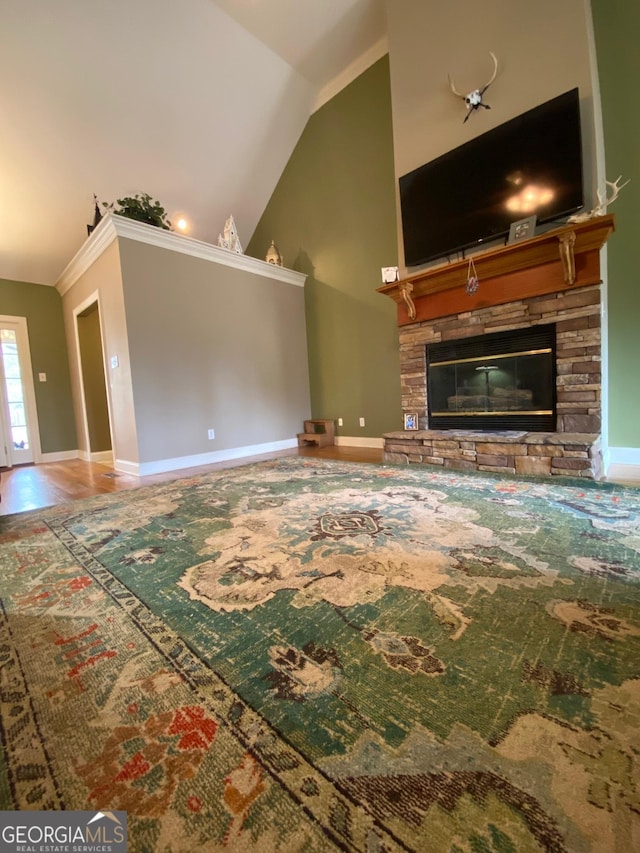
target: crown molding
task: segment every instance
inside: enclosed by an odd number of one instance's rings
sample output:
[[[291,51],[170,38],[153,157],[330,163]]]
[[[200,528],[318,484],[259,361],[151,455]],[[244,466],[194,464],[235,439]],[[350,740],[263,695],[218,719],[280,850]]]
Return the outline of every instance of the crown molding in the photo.
[[[319,90],[311,110],[311,114],[319,109],[363,73],[372,65],[389,52],[388,37],[385,35],[343,70],[340,74],[335,77]]]
[[[110,214],[104,217],[55,282],[55,286],[60,295],[64,295],[100,256],[116,238],[117,234]]]
[[[69,290],[116,238],[130,239],[211,262],[224,265],[303,288],[306,278],[305,274],[269,263],[243,254],[238,254],[232,251],[154,226],[109,213],[102,220],[67,266],[54,285],[62,296]]]

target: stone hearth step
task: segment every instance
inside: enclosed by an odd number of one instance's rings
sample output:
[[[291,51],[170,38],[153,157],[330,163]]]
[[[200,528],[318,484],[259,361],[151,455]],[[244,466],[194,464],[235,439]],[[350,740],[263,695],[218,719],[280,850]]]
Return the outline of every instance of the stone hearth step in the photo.
[[[600,435],[588,433],[554,433],[509,431],[501,432],[486,432],[455,430],[421,430],[413,432],[401,430],[384,434],[383,461],[391,463],[426,463],[453,469],[487,471],[501,473],[545,476],[554,475],[601,479],[603,472]]]

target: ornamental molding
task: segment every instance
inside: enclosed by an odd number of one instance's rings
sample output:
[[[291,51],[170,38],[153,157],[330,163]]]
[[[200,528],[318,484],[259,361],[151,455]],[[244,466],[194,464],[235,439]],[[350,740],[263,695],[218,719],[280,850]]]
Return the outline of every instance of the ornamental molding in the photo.
[[[201,241],[154,226],[109,213],[101,221],[56,281],[55,286],[60,294],[64,295],[96,261],[117,238],[129,239],[215,263],[220,264],[292,285],[303,287],[306,279],[305,274],[278,266],[243,254],[239,254]]]

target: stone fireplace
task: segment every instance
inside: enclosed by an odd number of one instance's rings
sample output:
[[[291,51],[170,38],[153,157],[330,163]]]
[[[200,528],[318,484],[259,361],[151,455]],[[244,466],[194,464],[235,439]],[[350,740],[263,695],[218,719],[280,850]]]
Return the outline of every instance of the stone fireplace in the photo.
[[[384,459],[393,462],[423,462],[451,468],[543,475],[557,474],[600,479],[602,472],[600,436],[601,414],[601,303],[599,251],[613,229],[613,217],[607,216],[568,226],[473,257],[480,283],[474,294],[466,292],[467,261],[458,261],[378,289],[395,300],[398,306],[403,412],[417,412],[419,429],[398,431],[384,435]],[[487,359],[465,349],[465,341],[475,342],[504,332],[510,352],[499,352],[503,360]],[[516,366],[510,361],[511,381],[501,374],[512,354],[551,349],[553,363]],[[434,391],[433,373],[433,351],[453,377],[447,394]],[[521,412],[544,412],[537,423],[493,417],[493,411],[508,412],[510,406]],[[541,397],[535,387],[537,370],[553,375],[551,399]],[[537,346],[535,332],[550,329],[549,344]]]

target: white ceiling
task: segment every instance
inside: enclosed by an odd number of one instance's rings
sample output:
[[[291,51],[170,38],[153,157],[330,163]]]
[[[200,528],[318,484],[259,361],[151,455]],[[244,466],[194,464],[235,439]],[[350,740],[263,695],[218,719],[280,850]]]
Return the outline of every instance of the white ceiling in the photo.
[[[144,191],[162,202],[173,221],[181,213],[191,223],[189,235],[214,244],[229,214],[233,214],[245,247],[312,110],[367,62],[386,41],[385,0],[110,0],[106,4],[83,0],[2,0],[0,39],[0,278],[53,285],[86,238],[86,225],[93,220],[93,192],[104,202]]]

